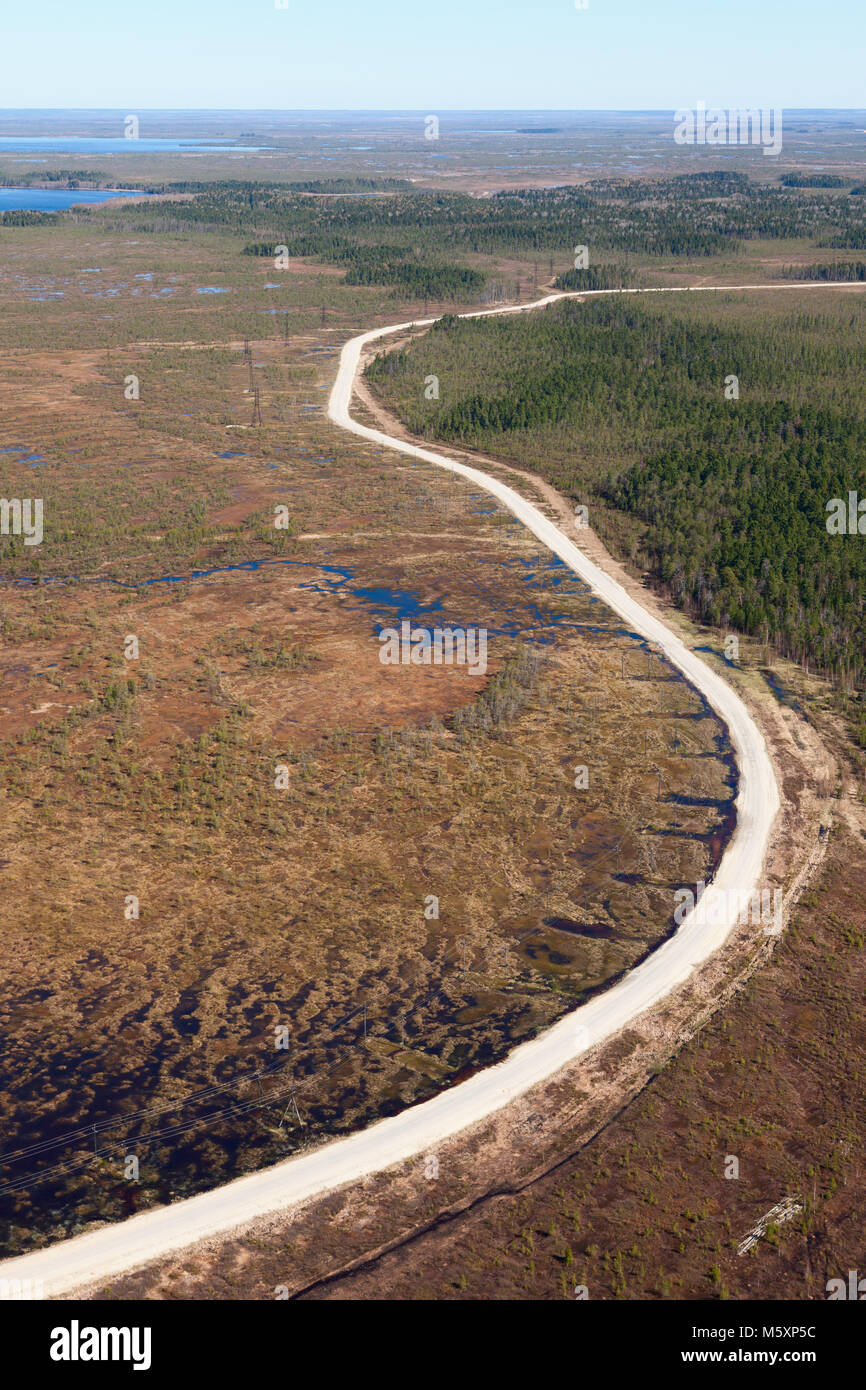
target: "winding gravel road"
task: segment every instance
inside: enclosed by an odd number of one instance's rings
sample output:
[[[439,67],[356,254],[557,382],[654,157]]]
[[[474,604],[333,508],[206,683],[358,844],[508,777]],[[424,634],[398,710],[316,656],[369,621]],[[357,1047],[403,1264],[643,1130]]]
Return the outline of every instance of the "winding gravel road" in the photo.
[[[376,444],[458,473],[495,497],[575,573],[632,629],[657,647],[707,699],[728,728],[739,770],[735,828],[714,879],[701,901],[706,912],[688,916],[676,933],[621,981],[513,1052],[503,1061],[431,1099],[353,1135],[218,1188],[0,1264],[0,1280],[41,1280],[44,1296],[60,1295],[111,1278],[214,1236],[435,1149],[438,1144],[486,1118],[637,1018],[683,982],[723,944],[738,916],[731,897],[762,888],[762,866],[780,801],[774,773],[762,736],[736,692],[673,633],[592,562],[551,520],[507,485],[477,469],[355,422],[349,410],[361,354],[366,345],[413,326],[408,322],[362,334],[344,345],[327,413],[335,424]],[[567,295],[551,294],[531,304],[464,315],[470,317],[530,311],[563,298],[584,298],[610,290]],[[612,291],[618,293],[686,293],[682,290]],[[697,290],[766,289],[762,286],[712,287]]]

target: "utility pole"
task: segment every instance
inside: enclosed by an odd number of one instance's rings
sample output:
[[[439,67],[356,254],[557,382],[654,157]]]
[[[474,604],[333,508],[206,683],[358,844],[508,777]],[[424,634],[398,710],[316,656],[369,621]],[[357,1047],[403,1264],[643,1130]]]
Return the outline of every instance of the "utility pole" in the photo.
[[[285,1120],[286,1116],[291,1108],[293,1108],[296,1116],[297,1122],[300,1127],[304,1127],[304,1123],[300,1116],[296,1101],[294,1092],[292,1091],[290,1099],[286,1107],[278,1127],[281,1129]]]

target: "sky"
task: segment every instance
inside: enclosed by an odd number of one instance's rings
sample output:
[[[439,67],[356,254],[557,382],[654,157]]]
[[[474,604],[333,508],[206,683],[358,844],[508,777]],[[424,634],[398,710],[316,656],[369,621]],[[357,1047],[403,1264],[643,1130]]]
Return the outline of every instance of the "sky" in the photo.
[[[0,24],[4,53],[3,108],[346,110],[671,110],[704,100],[712,107],[866,108],[866,0],[576,0],[364,0],[286,0],[215,0],[39,0],[39,4],[5,0]]]

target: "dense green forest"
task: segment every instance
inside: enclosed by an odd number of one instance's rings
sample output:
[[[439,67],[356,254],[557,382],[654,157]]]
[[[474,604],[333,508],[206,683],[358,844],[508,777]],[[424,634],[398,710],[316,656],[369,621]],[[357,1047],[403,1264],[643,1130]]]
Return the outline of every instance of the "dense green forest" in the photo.
[[[590,265],[585,269],[572,269],[557,277],[554,283],[556,288],[564,291],[612,288],[622,288],[636,283],[636,276],[625,266]]]
[[[47,212],[31,210],[10,210],[0,213],[0,226],[18,227],[51,225],[58,221],[58,214]]]
[[[558,304],[526,319],[442,320],[407,350],[377,356],[369,377],[418,433],[467,443],[539,471],[575,499],[630,518],[629,526],[606,532],[632,560],[645,565],[676,600],[709,624],[736,627],[844,680],[864,678],[866,543],[860,536],[828,535],[826,503],[855,491],[866,498],[866,400],[862,394],[866,302],[856,298],[815,311],[786,311],[733,295],[716,304],[662,306],[615,299]],[[427,401],[422,385],[431,372],[440,380],[440,400]]]
[[[827,173],[807,174],[796,172],[781,175],[780,181],[785,188],[825,188],[834,189],[846,187],[845,180],[840,176]]]
[[[391,285],[400,290],[403,295],[418,298],[455,298],[476,296],[484,286],[486,278],[481,272],[468,268],[440,262],[403,251],[396,247],[356,245],[344,238],[335,238],[329,245],[325,254],[328,260],[349,265],[344,283],[355,285]],[[320,254],[319,242],[308,238],[291,238],[285,243],[261,242],[244,247],[244,254],[270,258],[276,255],[278,244],[286,246],[290,255],[300,256]]]
[[[77,169],[59,169],[57,170],[41,170],[37,173],[32,171],[25,173],[0,173],[0,182],[7,187],[29,187],[46,183],[58,183],[71,188],[77,188],[83,183],[96,188],[117,188],[117,181],[97,171]],[[137,188],[141,186],[137,183],[123,186]]]
[[[858,261],[856,262],[839,262],[831,264],[815,264],[785,268],[784,275],[789,278],[807,281],[840,282],[851,281],[863,281],[866,277],[866,263]]]

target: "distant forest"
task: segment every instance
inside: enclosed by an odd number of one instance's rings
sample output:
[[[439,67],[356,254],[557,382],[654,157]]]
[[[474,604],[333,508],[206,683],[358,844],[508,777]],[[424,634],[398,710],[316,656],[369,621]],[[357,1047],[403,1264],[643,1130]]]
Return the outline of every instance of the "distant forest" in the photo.
[[[806,281],[841,282],[866,280],[866,263],[858,261],[856,262],[838,262],[831,264],[815,264],[784,268],[785,277]]]
[[[793,172],[781,176],[780,181],[783,186],[790,188],[821,188],[838,189],[846,186],[846,181],[840,176],[827,173],[808,174],[797,172]]]
[[[534,257],[540,273],[567,275],[576,243],[589,246],[595,273],[626,256],[691,259],[734,254],[744,243],[770,239],[805,239],[829,248],[866,250],[866,203],[840,188],[757,184],[737,172],[691,174],[657,180],[600,179],[581,186],[503,191],[481,199],[462,194],[411,190],[402,180],[309,180],[291,184],[243,182],[199,183],[188,181],[146,187],[158,196],[146,206],[77,209],[66,217],[142,233],[192,231],[243,237],[248,254],[269,254],[273,245],[287,245],[291,254],[345,266],[350,283],[394,286],[395,297],[480,296],[486,280],[483,269],[464,260],[472,255]],[[187,195],[183,202],[162,200],[158,194]]]

